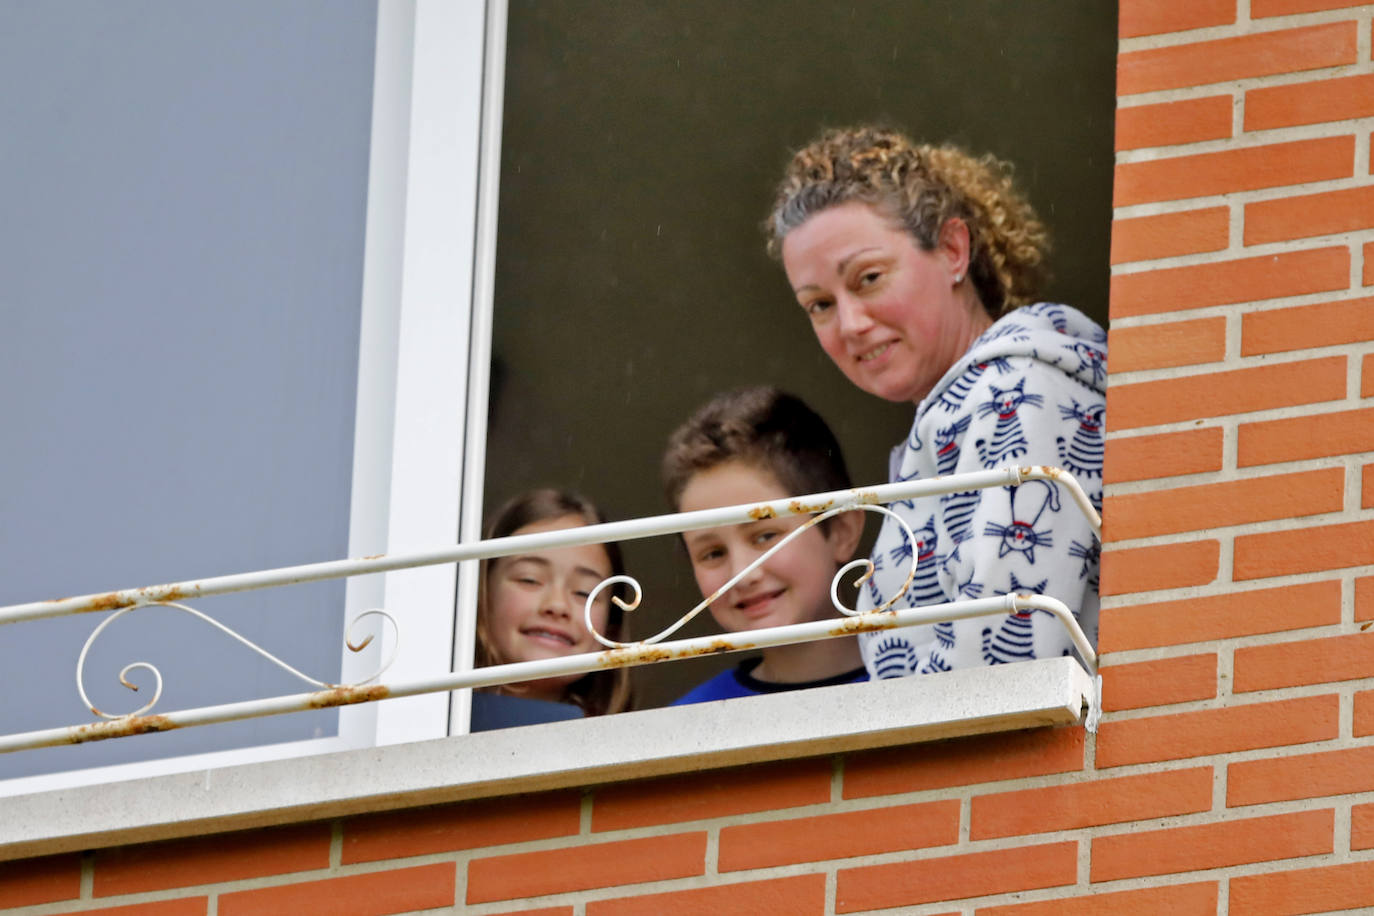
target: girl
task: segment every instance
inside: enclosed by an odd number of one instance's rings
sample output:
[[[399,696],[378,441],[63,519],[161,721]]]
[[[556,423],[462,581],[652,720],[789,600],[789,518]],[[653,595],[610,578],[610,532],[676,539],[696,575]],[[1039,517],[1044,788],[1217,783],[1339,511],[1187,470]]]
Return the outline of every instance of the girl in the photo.
[[[618,545],[612,543],[532,551],[482,562],[479,584],[475,663],[479,667],[592,652],[603,648],[584,627],[585,599],[600,581],[625,572]],[[630,692],[628,673],[623,667],[596,672],[515,683],[488,688],[474,700],[474,730],[517,722],[509,721],[480,723],[479,707],[502,707],[496,718],[505,718],[512,705],[487,702],[491,694],[576,705],[585,716],[621,712],[629,706]],[[602,523],[605,519],[591,502],[572,492],[539,488],[513,498],[497,512],[488,527],[487,538],[548,532]],[[602,634],[616,641],[627,638],[624,611],[610,600],[615,588],[601,592],[593,609],[593,621]],[[533,721],[561,716],[535,714]]]

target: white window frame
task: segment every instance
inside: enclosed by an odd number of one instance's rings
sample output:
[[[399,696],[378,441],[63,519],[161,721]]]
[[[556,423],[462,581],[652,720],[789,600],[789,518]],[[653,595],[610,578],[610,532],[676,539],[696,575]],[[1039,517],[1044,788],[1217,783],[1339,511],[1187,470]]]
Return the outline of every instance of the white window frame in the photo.
[[[384,0],[380,3],[363,293],[363,337],[375,334],[373,351],[360,354],[355,480],[372,481],[372,488],[354,485],[350,555],[402,552],[480,538],[487,412],[506,11],[505,0],[452,3],[445,0]],[[391,676],[422,677],[471,668],[476,578],[474,565],[440,566],[349,580],[347,620],[372,607],[385,608],[397,621],[400,637]],[[407,698],[341,710],[340,735],[352,747],[383,745],[434,738],[467,731],[468,691]],[[366,677],[390,646],[390,633],[367,653],[345,653],[344,683]],[[365,378],[374,401],[365,405]]]

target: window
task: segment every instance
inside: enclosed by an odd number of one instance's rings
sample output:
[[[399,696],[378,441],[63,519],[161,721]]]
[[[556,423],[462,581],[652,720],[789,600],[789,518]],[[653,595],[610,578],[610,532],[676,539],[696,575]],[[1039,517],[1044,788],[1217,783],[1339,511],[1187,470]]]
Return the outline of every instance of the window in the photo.
[[[1089,0],[1009,8],[992,0],[910,6],[896,1],[799,13],[794,4],[688,7],[519,2],[505,7],[423,1],[354,6],[346,20],[355,30],[375,16],[375,83],[352,97],[373,100],[364,216],[358,184],[345,182],[353,210],[327,227],[367,228],[362,260],[331,250],[362,289],[354,331],[358,337],[357,400],[334,409],[352,436],[348,511],[309,554],[239,563],[203,545],[158,573],[98,577],[89,590],[292,562],[408,549],[476,537],[482,509],[529,485],[553,482],[579,487],[620,517],[663,512],[653,471],[667,431],[719,387],[775,381],[813,401],[837,428],[857,482],[882,479],[886,446],[903,435],[910,411],[877,403],[842,384],[800,322],[787,323],[787,292],[755,229],[786,151],[824,123],[887,116],[930,137],[947,137],[1015,159],[1058,234],[1058,298],[1105,311],[1115,10]],[[392,674],[445,671],[471,658],[471,574],[438,568],[357,581],[347,588],[348,616],[381,605],[402,618],[401,658]],[[245,754],[271,756],[405,741],[465,731],[466,706],[437,694],[330,713],[293,738],[250,737],[243,742],[294,741]],[[647,634],[695,602],[694,587],[669,538],[629,545],[631,570],[643,580],[648,601],[634,627]],[[228,16],[284,55],[322,44],[304,5],[226,6],[198,14]],[[370,670],[369,659],[339,661],[338,594],[283,591],[278,623],[312,600],[326,610],[309,645],[322,647],[323,672]],[[176,440],[136,432],[107,451],[131,448],[152,479],[196,468],[184,459],[156,465],[158,446]],[[660,668],[638,686],[649,706],[665,701],[706,672],[688,668],[667,681]],[[69,8],[46,6],[28,13],[59,44],[81,27]],[[148,530],[179,546],[176,524],[213,528],[206,513],[162,513]],[[58,576],[0,599],[17,602],[77,589],[73,577]],[[95,541],[143,544],[150,535],[110,526]],[[479,173],[479,157],[500,151],[498,248],[495,172]],[[260,641],[313,673],[318,670],[269,633]],[[19,86],[36,57],[2,55]],[[295,20],[299,31],[261,29],[264,15]],[[54,273],[80,269],[81,252],[65,252]],[[82,721],[80,710],[45,718],[32,727]],[[185,41],[171,41],[185,67],[198,58]],[[53,694],[70,697],[69,674],[61,668]],[[1068,199],[1084,217],[1081,224],[1052,204]],[[71,569],[101,551],[72,551]],[[43,302],[13,306],[28,321]],[[38,363],[29,376],[63,378]],[[298,190],[285,182],[268,189],[282,197]],[[138,27],[109,12],[120,23],[132,42]],[[87,633],[97,620],[83,616],[73,628]],[[336,430],[335,458],[351,446]],[[505,77],[483,87],[482,68]],[[282,140],[305,128],[289,118]],[[233,371],[214,390],[238,388]],[[201,757],[199,766],[247,758]],[[494,315],[467,307],[491,299]]]
[[[833,425],[856,485],[886,481],[888,449],[903,439],[913,418],[910,406],[885,404],[849,385],[824,355],[794,304],[781,270],[766,257],[760,225],[788,153],[825,126],[885,118],[930,141],[949,140],[1009,159],[1054,234],[1052,300],[1074,304],[1106,324],[1116,5],[1086,0],[1008,4],[997,0],[807,4],[770,0],[741,4],[583,3],[576,0],[512,0],[509,11],[493,337],[492,404],[484,498],[490,507],[531,486],[557,484],[579,488],[618,518],[666,513],[656,470],[669,432],[710,396],[726,388],[770,382],[801,396]],[[631,619],[636,636],[656,633],[699,600],[688,566],[671,537],[625,544],[627,567],[645,586],[645,602]],[[636,699],[659,706],[736,659],[720,657],[635,672]],[[683,636],[712,631],[705,614]]]

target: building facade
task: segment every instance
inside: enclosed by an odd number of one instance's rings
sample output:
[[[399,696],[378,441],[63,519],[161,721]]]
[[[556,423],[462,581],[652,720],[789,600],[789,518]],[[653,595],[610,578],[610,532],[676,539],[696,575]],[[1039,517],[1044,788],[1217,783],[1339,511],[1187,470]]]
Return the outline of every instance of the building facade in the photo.
[[[1120,0],[1115,183],[1101,633],[1104,719],[1095,735],[1078,723],[866,748],[858,737],[813,753],[648,761],[606,779],[528,779],[450,801],[455,772],[415,772],[408,792],[173,824],[47,848],[37,840],[0,865],[0,907],[17,914],[448,913],[592,916],[627,913],[900,913],[1017,916],[1102,913],[1275,914],[1366,910],[1374,905],[1374,639],[1374,330],[1374,5],[1326,0]]]

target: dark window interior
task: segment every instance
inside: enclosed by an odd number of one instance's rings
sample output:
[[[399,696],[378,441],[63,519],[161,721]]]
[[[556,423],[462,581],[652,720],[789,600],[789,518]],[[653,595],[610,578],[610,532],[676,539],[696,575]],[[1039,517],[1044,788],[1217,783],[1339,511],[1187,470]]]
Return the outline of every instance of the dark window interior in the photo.
[[[760,225],[788,153],[826,126],[878,119],[897,124],[919,139],[949,141],[1015,161],[1021,182],[1055,235],[1049,298],[1075,305],[1106,324],[1117,5],[1096,0],[944,0],[798,4],[784,0],[679,4],[514,0],[510,5],[501,174],[492,396],[485,497],[488,509],[529,486],[560,485],[580,489],[617,518],[668,512],[658,481],[658,463],[666,436],[692,409],[719,390],[749,384],[774,383],[807,399],[836,429],[857,485],[885,481],[887,450],[907,433],[912,406],[883,403],[851,387],[820,351],[776,264],[765,255]],[[626,544],[629,571],[644,584],[645,604],[631,617],[635,636],[654,634],[699,600],[686,559],[673,539]],[[662,705],[735,658],[713,658],[636,670],[638,706]],[[705,615],[680,635],[713,632]]]

